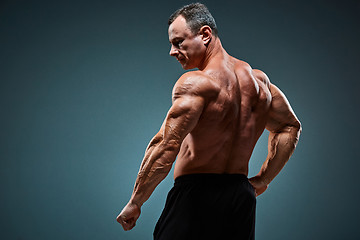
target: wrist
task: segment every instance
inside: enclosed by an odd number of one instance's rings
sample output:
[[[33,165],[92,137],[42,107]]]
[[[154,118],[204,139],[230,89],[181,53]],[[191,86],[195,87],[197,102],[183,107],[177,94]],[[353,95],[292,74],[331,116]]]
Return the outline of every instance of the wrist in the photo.
[[[265,174],[262,174],[260,173],[256,175],[256,177],[262,185],[264,185],[268,186],[270,184],[271,180],[272,179],[267,178]]]
[[[134,198],[132,198],[129,200],[129,204],[131,205],[135,205],[139,208],[141,208],[143,204],[143,203]]]

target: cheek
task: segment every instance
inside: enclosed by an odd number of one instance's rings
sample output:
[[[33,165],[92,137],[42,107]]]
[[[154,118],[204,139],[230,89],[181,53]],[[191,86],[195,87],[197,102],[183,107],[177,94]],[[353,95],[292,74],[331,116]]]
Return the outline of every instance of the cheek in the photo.
[[[186,50],[188,56],[190,57],[199,56],[202,51],[202,45],[197,41],[193,41],[188,47]]]
[[[199,39],[194,39],[192,46],[192,50],[194,54],[198,55],[199,54],[203,51],[204,46],[201,40]]]

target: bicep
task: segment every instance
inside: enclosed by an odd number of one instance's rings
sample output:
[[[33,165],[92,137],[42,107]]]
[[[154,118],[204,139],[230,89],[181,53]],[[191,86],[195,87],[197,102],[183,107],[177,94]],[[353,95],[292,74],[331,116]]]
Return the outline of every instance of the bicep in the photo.
[[[269,112],[268,120],[266,125],[266,129],[272,132],[282,131],[281,130],[287,127],[293,127],[300,128],[300,123],[291,107],[289,102],[286,97],[279,88],[272,84],[270,84],[270,89],[272,97],[272,101],[271,106]]]

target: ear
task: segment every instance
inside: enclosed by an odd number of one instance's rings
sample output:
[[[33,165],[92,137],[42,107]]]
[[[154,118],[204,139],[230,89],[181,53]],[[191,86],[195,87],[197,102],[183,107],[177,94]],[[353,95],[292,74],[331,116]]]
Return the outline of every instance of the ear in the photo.
[[[205,25],[200,28],[199,33],[200,34],[205,45],[208,45],[212,37],[212,29],[207,25]]]

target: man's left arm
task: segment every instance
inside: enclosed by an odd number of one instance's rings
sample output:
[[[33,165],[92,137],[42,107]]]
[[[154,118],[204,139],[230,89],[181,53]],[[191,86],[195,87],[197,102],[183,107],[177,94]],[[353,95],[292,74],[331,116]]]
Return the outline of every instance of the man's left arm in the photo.
[[[150,196],[156,187],[167,175],[171,169],[173,163],[180,149],[181,144],[186,135],[191,132],[196,125],[203,110],[205,103],[205,99],[198,94],[182,87],[181,78],[174,88],[173,95],[173,104],[170,109],[158,134],[152,139],[147,148],[137,177],[132,195],[128,203],[117,217],[117,221],[123,226],[124,230],[129,230],[133,228],[140,214],[140,209],[143,204]]]
[[[263,164],[259,173],[254,177],[250,178],[250,182],[254,187],[257,196],[263,193],[268,187],[270,183],[278,174],[289,159],[294,151],[298,142],[301,131],[301,123],[297,118],[284,94],[274,85],[270,83],[270,89],[272,96],[272,101],[267,121],[266,128],[269,132],[268,147],[268,154],[266,160]]]

